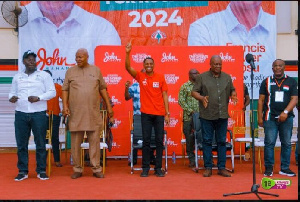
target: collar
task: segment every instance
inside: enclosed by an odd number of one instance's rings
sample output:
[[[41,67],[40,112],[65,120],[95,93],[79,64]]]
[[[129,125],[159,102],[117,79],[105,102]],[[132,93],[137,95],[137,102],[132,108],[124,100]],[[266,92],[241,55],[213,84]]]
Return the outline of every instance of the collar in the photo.
[[[152,77],[156,74],[155,73],[153,70],[153,74],[150,76],[147,74],[145,73],[147,72],[142,73],[145,74],[146,77]]]
[[[225,22],[227,30],[227,34],[228,33],[235,29],[240,24],[239,22],[233,13],[230,7],[230,3],[224,11],[224,15],[223,18]],[[262,7],[261,6],[259,13],[257,24],[252,28],[250,30],[254,29],[258,27],[261,27],[267,31],[270,31],[272,28],[272,19],[269,19],[273,16],[263,11]]]
[[[78,22],[79,24],[83,24],[85,19],[87,18],[82,17],[83,14],[85,10],[74,4],[72,10],[70,14],[63,22],[60,26],[61,27],[65,25],[65,24],[69,22],[74,21]],[[36,1],[32,1],[28,6],[28,10],[31,12],[28,12],[28,19],[31,19],[31,21],[35,21],[43,19],[46,19],[47,21],[52,23],[48,18],[44,17],[38,6]]]
[[[29,75],[27,74],[25,73],[26,67],[25,68],[21,73],[21,74],[30,76],[30,75],[34,75],[34,74],[42,72],[40,71],[42,70],[38,70],[38,69],[31,74]]]
[[[211,77],[216,78],[220,78],[222,75],[222,70],[220,73],[219,77],[214,76],[214,75],[211,70],[210,68],[209,72],[211,76]]]
[[[284,73],[283,77],[282,77],[279,79],[277,80],[280,80],[284,78],[285,78],[289,77],[285,74]],[[274,75],[274,73],[271,77],[272,80],[276,79]]]
[[[192,86],[190,85],[194,85],[194,83],[189,80],[187,81],[187,85]]]

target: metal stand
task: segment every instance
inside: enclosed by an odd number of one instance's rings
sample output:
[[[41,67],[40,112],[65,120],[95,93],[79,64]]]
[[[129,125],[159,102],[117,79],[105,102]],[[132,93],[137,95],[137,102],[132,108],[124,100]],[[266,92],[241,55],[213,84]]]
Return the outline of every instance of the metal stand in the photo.
[[[255,159],[255,149],[254,130],[254,123],[253,104],[253,71],[255,68],[255,67],[251,65],[251,106],[251,114],[252,112],[251,121],[251,131],[252,141],[251,145],[252,147],[253,161],[252,159],[253,165],[253,184],[251,188],[251,191],[243,192],[237,192],[233,193],[223,194],[224,197],[234,195],[240,195],[253,193],[254,194],[260,199],[258,200],[262,200],[262,199],[258,194],[270,195],[272,196],[279,197],[279,195],[277,194],[275,194],[263,192],[258,191],[258,188],[261,186],[258,184],[256,184],[256,178]]]

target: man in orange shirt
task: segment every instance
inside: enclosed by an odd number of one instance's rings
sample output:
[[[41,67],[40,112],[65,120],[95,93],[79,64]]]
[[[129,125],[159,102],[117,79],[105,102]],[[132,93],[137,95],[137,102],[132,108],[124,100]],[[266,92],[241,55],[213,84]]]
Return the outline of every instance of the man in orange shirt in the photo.
[[[135,69],[130,66],[130,60],[129,56],[132,48],[131,41],[126,47],[126,56],[125,65],[126,69],[131,76],[137,80],[140,86],[141,120],[143,137],[142,160],[142,166],[143,170],[140,176],[143,177],[148,177],[148,173],[150,169],[150,142],[152,130],[153,126],[155,130],[156,154],[156,159],[155,172],[156,176],[160,177],[164,177],[164,174],[161,169],[162,167],[163,142],[164,126],[164,120],[168,125],[170,120],[169,116],[170,116],[168,103],[167,86],[164,75],[158,74],[153,71],[154,67],[154,60],[151,58],[145,58],[143,64],[145,72],[136,71]]]
[[[56,96],[53,98],[47,101],[47,110],[48,116],[47,123],[48,129],[50,111],[53,111],[53,119],[52,136],[51,138],[53,153],[55,164],[58,167],[62,167],[62,165],[60,162],[59,142],[59,128],[61,119],[60,112],[61,114],[61,110],[59,104],[59,98],[62,98],[62,86],[56,83],[54,83],[56,91]],[[51,75],[52,77],[52,73],[48,70],[43,70],[45,71]]]

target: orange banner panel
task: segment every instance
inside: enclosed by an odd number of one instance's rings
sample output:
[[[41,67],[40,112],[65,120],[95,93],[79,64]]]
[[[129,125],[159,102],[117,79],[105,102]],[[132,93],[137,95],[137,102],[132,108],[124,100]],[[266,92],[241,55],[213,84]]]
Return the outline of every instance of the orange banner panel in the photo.
[[[170,125],[165,127],[168,138],[168,155],[175,151],[177,155],[181,154],[181,120],[179,114],[182,110],[178,103],[178,96],[179,90],[182,84],[188,81],[188,73],[189,69],[194,68],[198,69],[200,73],[209,70],[209,61],[212,55],[220,55],[223,60],[222,72],[223,71],[231,75],[233,82],[238,94],[239,103],[235,106],[230,103],[228,111],[242,109],[243,105],[243,50],[242,46],[234,46],[228,47],[224,46],[190,47],[184,47],[180,46],[172,47],[169,46],[157,47],[133,46],[131,53],[131,66],[139,71],[143,68],[143,61],[145,57],[152,57],[155,62],[154,71],[164,74],[168,88],[170,114]],[[116,123],[113,127],[112,131],[114,138],[113,148],[109,155],[128,155],[130,150],[129,111],[132,111],[132,101],[125,101],[124,95],[125,89],[125,82],[129,80],[134,83],[134,80],[125,69],[125,46],[98,46],[95,50],[95,64],[99,67],[108,86],[108,91],[115,105],[114,107]],[[228,127],[231,128],[234,121],[233,119]]]

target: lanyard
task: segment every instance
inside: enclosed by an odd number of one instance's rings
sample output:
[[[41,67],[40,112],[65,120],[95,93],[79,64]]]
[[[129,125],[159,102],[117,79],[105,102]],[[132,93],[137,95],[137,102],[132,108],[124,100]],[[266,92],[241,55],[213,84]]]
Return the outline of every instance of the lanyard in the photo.
[[[285,79],[285,78],[282,80],[280,84],[279,85],[276,78],[274,78],[274,79],[276,83],[279,88],[280,91],[280,88]]]

